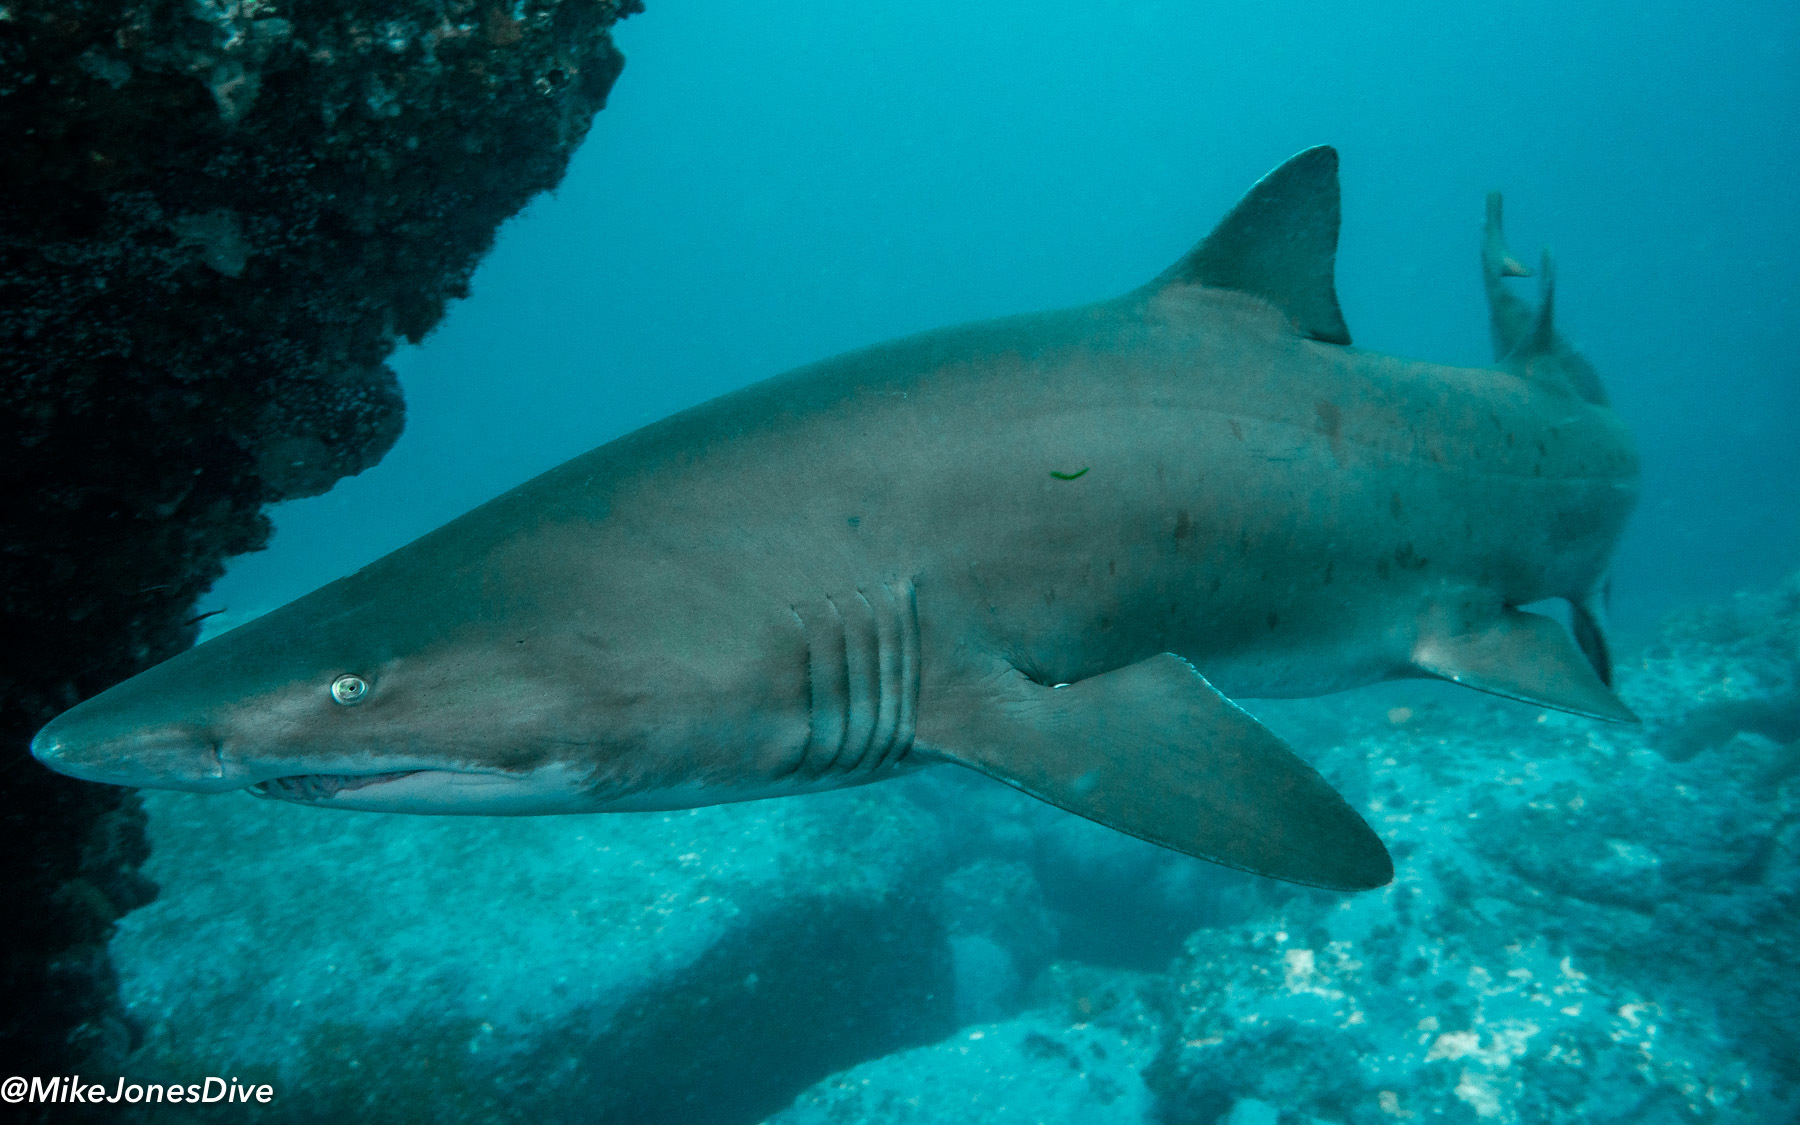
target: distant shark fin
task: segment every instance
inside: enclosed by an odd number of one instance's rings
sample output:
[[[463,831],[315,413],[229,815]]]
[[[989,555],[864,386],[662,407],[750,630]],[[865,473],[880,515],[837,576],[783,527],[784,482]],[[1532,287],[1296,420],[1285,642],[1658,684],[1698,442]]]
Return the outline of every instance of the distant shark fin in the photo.
[[[998,677],[983,678],[978,689],[921,706],[919,746],[925,752],[975,769],[1066,810],[1179,852],[1270,877],[1338,890],[1365,890],[1390,882],[1393,866],[1381,841],[1354,809],[1278,737],[1219,693],[1182,658],[1165,654],[1061,688],[1044,687],[1009,667]]]
[[[1554,327],[1555,281],[1554,259],[1549,249],[1545,248],[1541,253],[1540,280],[1540,299],[1529,343],[1529,354],[1536,356],[1552,356],[1557,351],[1558,343]]]
[[[1632,723],[1639,720],[1613,693],[1591,662],[1592,654],[1585,655],[1558,622],[1538,614],[1508,608],[1473,629],[1428,628],[1416,646],[1412,664],[1425,673],[1483,691],[1541,706],[1599,719]]]
[[[1352,341],[1335,293],[1334,266],[1340,219],[1337,152],[1331,146],[1318,146],[1297,154],[1257,182],[1203,241],[1157,279],[1157,285],[1194,285],[1239,291],[1265,299],[1282,311],[1301,334],[1323,341],[1347,345]]]
[[[1504,278],[1529,276],[1531,271],[1516,259],[1506,247],[1503,230],[1503,198],[1501,192],[1489,192],[1486,203],[1487,209],[1482,256],[1483,275],[1490,313],[1490,330],[1495,361],[1506,361],[1530,336],[1534,315],[1526,302],[1508,290],[1503,283]]]
[[[1606,632],[1604,607],[1606,595],[1604,588],[1584,598],[1571,600],[1572,630],[1577,644],[1601,681],[1609,687],[1613,685],[1613,664]]]
[[[1488,194],[1482,257],[1482,272],[1489,305],[1491,334],[1495,360],[1522,378],[1567,388],[1592,404],[1603,405],[1608,401],[1597,372],[1554,328],[1555,279],[1553,261],[1547,249],[1542,258],[1540,303],[1535,310],[1505,287],[1505,278],[1528,276],[1532,273],[1507,250],[1503,234],[1501,192]]]

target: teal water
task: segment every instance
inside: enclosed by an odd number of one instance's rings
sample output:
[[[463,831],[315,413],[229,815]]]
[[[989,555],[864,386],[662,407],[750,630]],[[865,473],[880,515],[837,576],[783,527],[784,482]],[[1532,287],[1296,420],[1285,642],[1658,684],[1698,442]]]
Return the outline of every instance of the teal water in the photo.
[[[1339,295],[1359,347],[1469,365],[1490,359],[1477,256],[1484,193],[1503,188],[1514,250],[1556,249],[1559,323],[1594,363],[1642,446],[1645,492],[1613,572],[1623,695],[1647,722],[1606,728],[1438,685],[1394,685],[1319,701],[1256,708],[1364,810],[1397,857],[1395,886],[1353,899],[1293,890],[1153,849],[950,769],[860,791],[683,813],[514,821],[379,817],[171,793],[147,798],[160,900],[124,920],[113,953],[150,1057],[173,1074],[230,1064],[282,1087],[281,1120],[440,1120],[911,1123],[971,1121],[1359,1125],[1400,1121],[1726,1123],[1794,1120],[1800,999],[1787,967],[1800,920],[1800,411],[1794,262],[1800,259],[1800,9],[1788,4],[1032,3],[753,6],[705,0],[652,0],[616,32],[629,64],[562,187],[514,220],[438,332],[395,356],[410,410],[407,431],[386,461],[319,498],[281,506],[271,549],[239,560],[201,608],[253,614],[341,575],[555,463],[669,413],[807,361],[921,328],[1108,297],[1144,282],[1186,251],[1257,177],[1299,149],[1330,142],[1343,154]],[[375,1101],[357,1071],[389,1076]]]
[[[1144,282],[1195,243],[1254,179],[1298,149],[1329,142],[1343,153],[1344,226],[1338,261],[1339,293],[1358,345],[1447,363],[1490,359],[1475,254],[1484,192],[1505,189],[1510,240],[1531,261],[1544,243],[1559,255],[1559,322],[1593,361],[1644,448],[1644,500],[1618,556],[1615,612],[1628,629],[1679,603],[1778,578],[1800,558],[1800,376],[1792,343],[1800,334],[1792,264],[1799,259],[1800,10],[1786,4],[1548,3],[1031,3],[755,6],[698,0],[652,5],[617,29],[628,67],[561,188],[509,224],[460,305],[429,340],[396,356],[409,405],[408,431],[384,463],[322,497],[278,509],[276,545],[235,565],[206,608],[270,607],[353,568],[559,461],[677,409],[834,352],[946,323],[1100,299]]]

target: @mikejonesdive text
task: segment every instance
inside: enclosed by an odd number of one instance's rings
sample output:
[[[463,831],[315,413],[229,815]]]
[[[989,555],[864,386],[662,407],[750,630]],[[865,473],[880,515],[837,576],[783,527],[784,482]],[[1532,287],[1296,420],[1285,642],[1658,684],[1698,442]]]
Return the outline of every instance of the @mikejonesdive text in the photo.
[[[254,1102],[266,1104],[272,1101],[275,1089],[269,1084],[244,1085],[236,1078],[206,1077],[198,1083],[140,1083],[120,1077],[110,1089],[102,1082],[84,1082],[80,1075],[39,1078],[10,1077],[0,1083],[0,1099],[9,1104],[24,1103],[52,1104],[67,1103],[107,1104],[112,1103],[211,1103]]]

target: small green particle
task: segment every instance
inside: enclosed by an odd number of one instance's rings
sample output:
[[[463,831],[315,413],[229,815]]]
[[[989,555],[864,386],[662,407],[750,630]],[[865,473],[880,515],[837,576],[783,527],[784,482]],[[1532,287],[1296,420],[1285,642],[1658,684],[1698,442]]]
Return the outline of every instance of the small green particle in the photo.
[[[1076,479],[1084,475],[1089,471],[1089,467],[1083,467],[1078,471],[1071,474],[1051,470],[1050,475],[1055,479],[1067,481]]]

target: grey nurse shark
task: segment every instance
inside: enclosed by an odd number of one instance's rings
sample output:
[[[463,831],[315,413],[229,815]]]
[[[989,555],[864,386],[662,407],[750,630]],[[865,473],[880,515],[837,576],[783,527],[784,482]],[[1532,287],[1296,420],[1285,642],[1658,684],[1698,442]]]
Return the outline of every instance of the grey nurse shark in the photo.
[[[1394,871],[1380,839],[1324,779],[1231,697],[1312,696],[1399,677],[1429,676],[1598,719],[1633,719],[1613,693],[1598,608],[1610,552],[1636,498],[1636,453],[1590,367],[1554,329],[1549,285],[1536,309],[1504,289],[1503,277],[1527,272],[1506,253],[1492,196],[1483,258],[1498,366],[1470,370],[1354,350],[1333,289],[1339,208],[1335,151],[1302,152],[1258,182],[1204,241],[1148,286],[1097,304],[934,331],[823,361],[683,412],[579,456],[358,571],[87,700],[53,721],[32,742],[41,762],[79,778],[143,787],[252,793],[329,808],[435,813],[525,814],[680,808],[858,785],[940,762],[967,766],[1072,812],[1178,851],[1277,878],[1344,890],[1383,886]],[[1574,628],[1518,607],[1554,597],[1568,600]]]

